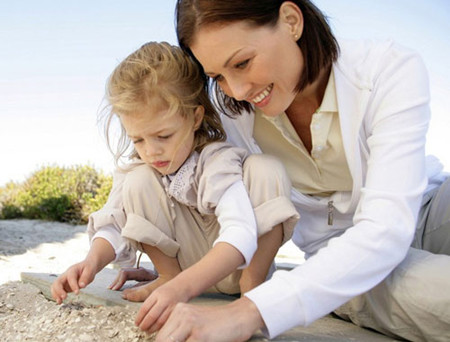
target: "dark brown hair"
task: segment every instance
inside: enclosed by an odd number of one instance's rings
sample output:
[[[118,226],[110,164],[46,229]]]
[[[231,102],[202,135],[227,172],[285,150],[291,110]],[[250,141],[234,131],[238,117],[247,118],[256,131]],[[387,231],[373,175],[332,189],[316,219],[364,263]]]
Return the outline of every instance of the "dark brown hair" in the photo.
[[[190,49],[191,44],[198,29],[209,24],[245,21],[257,26],[276,26],[279,16],[279,10],[284,0],[178,0],[176,6],[176,26],[177,36],[180,47],[194,57]],[[298,41],[298,45],[302,52],[305,62],[303,72],[295,90],[300,91],[317,79],[322,69],[330,66],[337,58],[339,54],[339,47],[337,41],[332,32],[325,15],[309,0],[292,0],[302,11],[304,22],[304,27],[302,35]],[[251,106],[248,102],[236,100],[225,95],[215,83],[218,105],[230,110],[235,114],[239,114],[243,109],[250,110]]]

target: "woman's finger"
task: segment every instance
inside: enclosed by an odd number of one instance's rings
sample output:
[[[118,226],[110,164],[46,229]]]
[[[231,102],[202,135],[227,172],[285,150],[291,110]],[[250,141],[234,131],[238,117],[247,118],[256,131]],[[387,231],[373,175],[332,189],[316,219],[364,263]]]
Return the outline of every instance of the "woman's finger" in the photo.
[[[186,318],[185,313],[190,309],[185,309],[190,307],[181,303],[177,304],[171,312],[165,323],[160,329],[156,337],[155,342],[176,341],[187,341],[189,337],[191,331],[193,327],[190,320],[188,315]]]

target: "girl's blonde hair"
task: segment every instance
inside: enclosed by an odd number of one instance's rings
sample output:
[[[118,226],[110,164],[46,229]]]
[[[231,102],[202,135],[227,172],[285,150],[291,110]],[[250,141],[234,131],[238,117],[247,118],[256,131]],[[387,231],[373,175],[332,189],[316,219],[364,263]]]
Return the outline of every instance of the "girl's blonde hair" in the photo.
[[[115,150],[112,146],[110,133],[113,119],[117,116],[133,114],[156,101],[166,104],[170,114],[178,114],[185,118],[193,118],[195,110],[200,104],[205,109],[203,121],[195,133],[193,149],[199,151],[208,143],[216,141],[223,141],[227,138],[221,123],[220,118],[209,98],[207,80],[194,60],[179,48],[166,43],[149,42],[130,55],[116,67],[107,82],[106,99],[108,103],[106,107],[105,134],[108,146],[114,155],[115,162],[117,166],[120,160],[131,147],[131,140],[127,137],[124,127],[120,124],[121,130]],[[133,147],[128,157],[132,158],[139,157],[136,151]]]

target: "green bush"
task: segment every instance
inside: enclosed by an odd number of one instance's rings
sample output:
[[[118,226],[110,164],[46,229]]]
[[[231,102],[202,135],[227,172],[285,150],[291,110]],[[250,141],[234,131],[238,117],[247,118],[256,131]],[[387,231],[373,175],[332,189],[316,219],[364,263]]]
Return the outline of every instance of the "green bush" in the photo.
[[[67,168],[55,166],[38,169],[24,183],[9,183],[4,187],[0,189],[0,218],[5,219],[21,218],[38,219],[66,222],[77,224],[86,223],[89,214],[99,209],[105,204],[112,185],[112,176],[106,176],[89,166],[76,166]]]

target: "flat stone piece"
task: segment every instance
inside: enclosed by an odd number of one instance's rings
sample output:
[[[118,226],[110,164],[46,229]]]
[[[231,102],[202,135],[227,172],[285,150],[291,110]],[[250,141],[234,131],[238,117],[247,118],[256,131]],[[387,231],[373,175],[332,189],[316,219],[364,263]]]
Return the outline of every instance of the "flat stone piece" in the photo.
[[[316,342],[331,341],[335,342],[354,341],[374,342],[383,341],[397,341],[393,339],[367,329],[360,328],[355,325],[329,315],[315,322],[307,327],[296,327],[273,339],[271,341],[301,341]],[[80,291],[80,295],[69,294],[67,301],[80,303],[87,306],[124,306],[135,307],[137,311],[141,304],[127,301],[121,298],[121,292],[109,290],[107,287],[114,279],[117,274],[117,270],[107,268],[98,273],[94,281],[86,288]],[[50,286],[58,275],[46,273],[22,273],[21,276],[23,282],[32,284],[40,289],[45,297],[51,300]],[[232,301],[235,297],[217,294],[205,294],[190,301],[195,304],[208,305],[220,305]],[[255,335],[249,340],[253,342],[269,341],[260,333]],[[130,282],[129,287],[137,282]]]

